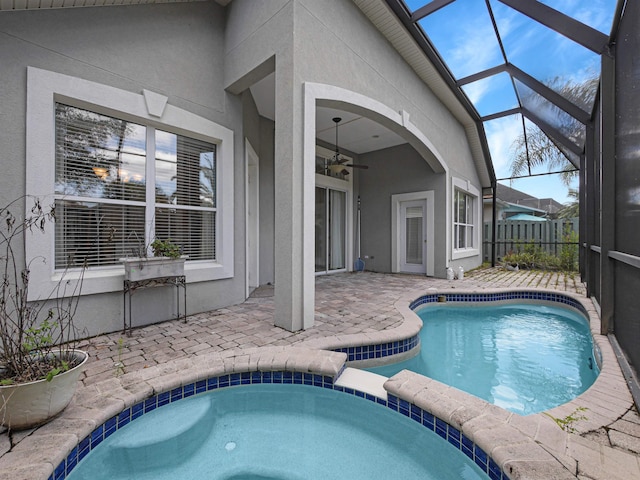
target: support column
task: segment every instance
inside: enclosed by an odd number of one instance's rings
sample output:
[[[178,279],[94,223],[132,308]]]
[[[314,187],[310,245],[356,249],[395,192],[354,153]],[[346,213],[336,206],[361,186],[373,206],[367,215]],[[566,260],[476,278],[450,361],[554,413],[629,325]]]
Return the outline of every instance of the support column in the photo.
[[[580,181],[579,185],[580,225],[580,272],[583,280],[587,286],[587,297],[595,296],[597,279],[595,274],[596,270],[595,253],[591,248],[596,245],[596,235],[599,224],[595,215],[596,205],[597,179],[595,173],[598,160],[594,125],[590,123],[586,127],[587,134],[586,139],[585,154],[581,156]]]
[[[289,54],[276,57],[275,116],[275,173],[274,177],[275,189],[275,325],[290,331],[296,331],[313,327],[315,282],[314,267],[314,217],[315,213],[314,192],[315,183],[314,168],[315,155],[305,155],[304,129],[313,129],[313,138],[315,138],[315,113],[309,126],[305,124],[302,84],[296,78],[292,50]]]
[[[615,62],[613,57],[603,54],[601,58],[602,65],[601,72],[601,147],[600,226],[601,251],[600,260],[600,281],[601,333],[605,335],[614,332],[614,313],[615,287],[614,262],[609,256],[609,252],[615,250],[615,224],[616,212],[615,167],[616,167],[615,150]]]

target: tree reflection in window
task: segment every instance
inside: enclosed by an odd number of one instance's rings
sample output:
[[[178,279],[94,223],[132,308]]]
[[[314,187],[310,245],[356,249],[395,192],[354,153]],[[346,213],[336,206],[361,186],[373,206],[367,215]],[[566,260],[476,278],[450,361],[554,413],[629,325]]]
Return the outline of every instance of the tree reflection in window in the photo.
[[[62,104],[56,104],[56,170],[55,184],[57,220],[56,225],[56,268],[78,265],[86,260],[91,265],[114,265],[122,257],[142,254],[152,238],[170,239],[181,246],[191,259],[215,259],[216,157],[215,145],[205,141],[162,131],[155,128]],[[153,189],[147,190],[148,178],[155,182]]]

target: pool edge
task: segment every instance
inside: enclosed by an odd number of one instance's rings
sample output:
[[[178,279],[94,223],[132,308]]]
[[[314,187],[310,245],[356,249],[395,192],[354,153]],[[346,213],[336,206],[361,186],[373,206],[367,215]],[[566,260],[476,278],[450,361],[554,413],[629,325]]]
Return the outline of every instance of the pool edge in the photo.
[[[140,390],[140,395],[131,395],[124,400],[125,385],[135,385],[125,374],[120,379],[120,389],[112,379],[97,384],[97,391],[106,392],[103,388],[108,386],[111,397],[123,399],[125,406],[122,410],[101,421],[105,411],[95,410],[96,426],[76,443],[60,461],[47,478],[51,480],[64,480],[81,460],[107,437],[141,416],[165,405],[199,394],[223,388],[255,384],[296,384],[331,389],[379,404],[410,418],[422,426],[431,430],[464,454],[493,480],[507,480],[512,477],[506,475],[500,465],[483,449],[453,425],[394,395],[383,398],[368,392],[366,388],[359,389],[357,385],[341,384],[338,380],[346,368],[346,354],[320,350],[311,350],[293,347],[265,347],[252,349],[254,367],[270,365],[280,368],[283,360],[287,370],[252,370],[244,371],[236,365],[235,361],[244,366],[246,353],[238,351],[236,355],[225,355],[224,358],[234,362],[223,362],[224,373],[213,377],[199,379],[191,382],[183,377],[181,382],[170,374],[171,382],[160,382],[164,388],[158,392],[154,389],[151,395],[145,396],[146,389]],[[87,396],[82,401],[88,409],[95,399]],[[151,387],[157,377],[152,377],[146,381]],[[219,360],[222,355],[211,355]],[[307,357],[314,357],[313,362]]]

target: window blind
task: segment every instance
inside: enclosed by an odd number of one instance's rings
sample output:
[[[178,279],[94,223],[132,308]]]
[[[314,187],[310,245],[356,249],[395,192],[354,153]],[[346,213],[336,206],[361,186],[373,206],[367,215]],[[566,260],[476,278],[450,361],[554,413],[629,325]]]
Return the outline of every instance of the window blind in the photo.
[[[155,231],[156,238],[164,240],[170,239],[173,243],[181,246],[182,254],[188,255],[189,260],[215,260],[215,212],[207,211],[159,207],[156,208]]]
[[[146,150],[145,145],[146,127],[69,106],[56,104],[56,177],[55,192],[59,194],[109,199],[145,201],[145,178]]]
[[[215,146],[209,143],[158,130],[156,134],[156,202],[180,205],[211,207],[215,207]]]
[[[119,259],[124,257],[138,256],[145,243],[145,206],[138,206],[62,200],[56,200],[55,205],[56,216],[55,229],[55,268],[62,269],[81,266],[86,262],[88,266],[110,265],[119,263]]]
[[[145,255],[148,243],[152,238],[169,239],[179,245],[190,260],[214,260],[216,256],[216,149],[215,144],[62,104],[56,104],[56,166],[55,191],[57,195],[56,207],[55,264],[58,269],[81,265],[86,261],[88,265],[101,266],[118,264],[121,257]],[[154,188],[147,192],[148,180],[154,182]],[[147,151],[147,144],[153,144],[153,151]],[[146,219],[145,212],[155,217]],[[155,225],[155,232],[149,229]]]

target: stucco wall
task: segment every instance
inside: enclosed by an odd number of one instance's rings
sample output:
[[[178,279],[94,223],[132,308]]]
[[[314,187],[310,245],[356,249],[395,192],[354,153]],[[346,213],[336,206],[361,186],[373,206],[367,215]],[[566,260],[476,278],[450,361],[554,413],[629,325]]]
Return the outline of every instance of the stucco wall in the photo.
[[[304,132],[311,127],[304,122],[303,83],[312,82],[334,85],[375,100],[393,112],[403,112],[433,146],[434,156],[441,158],[450,174],[478,183],[463,128],[350,0],[273,0],[266,2],[235,0],[225,9],[211,2],[0,12],[0,102],[0,144],[2,148],[3,174],[0,200],[7,201],[25,193],[25,172],[26,70],[29,65],[137,93],[145,89],[168,96],[168,103],[226,127],[234,132],[235,163],[234,170],[234,279],[189,284],[189,313],[194,313],[240,302],[244,297],[244,149],[245,127],[250,141],[259,143],[261,198],[265,203],[260,226],[261,283],[275,280],[277,272],[285,272],[284,282],[292,289],[287,298],[276,299],[277,306],[291,301],[290,312],[307,303],[309,284],[295,260],[309,250],[302,234],[306,219],[303,161],[305,157]],[[118,330],[122,323],[122,295],[115,293],[84,297],[80,314],[89,334]],[[276,123],[257,116],[253,105],[231,93],[240,93],[271,69],[276,72]],[[166,319],[176,299],[157,290],[136,293],[133,322],[138,325]],[[409,175],[402,181],[402,168],[391,188],[407,191],[431,189],[423,184],[413,186]],[[447,203],[445,189],[440,181],[436,211],[443,212]],[[423,158],[409,154],[416,170],[430,170]],[[436,255],[436,272],[441,269],[442,252]],[[445,247],[443,240],[437,239],[438,250]],[[444,216],[436,216],[438,224],[444,222]],[[304,283],[306,291],[295,290]],[[371,154],[371,162],[377,162],[375,154]]]
[[[233,130],[236,158],[244,152],[240,99],[224,92],[222,65],[224,51],[225,13],[223,8],[212,2],[181,4],[17,11],[0,13],[0,104],[0,138],[3,172],[0,191],[0,200],[4,202],[25,194],[26,80],[27,65],[57,72],[136,93],[146,89],[168,96],[168,103],[210,120]],[[244,297],[244,274],[236,274],[234,279],[189,284],[188,310],[190,314],[242,301]],[[88,335],[122,328],[122,293],[84,296],[78,316]],[[162,288],[136,293],[133,304],[134,324],[138,325],[167,319],[175,309],[175,297]],[[235,248],[235,272],[244,272],[244,223],[236,221],[234,226]],[[242,163],[235,162],[235,218],[243,218],[244,205]]]
[[[274,282],[275,275],[274,268],[274,127],[274,121],[260,116],[253,97],[249,90],[245,90],[242,95],[243,103],[243,121],[245,138],[249,141],[259,157],[259,179],[258,183],[259,201],[259,284],[263,285]]]
[[[378,100],[397,112],[403,110],[409,114],[410,121],[431,141],[446,163],[452,174],[461,175],[476,183],[476,176],[463,127],[458,122],[410,67],[353,3],[349,1],[325,1],[303,0],[295,12],[296,76],[302,80],[329,84],[344,88]]]
[[[443,161],[450,176],[469,181],[479,190],[481,189],[463,126],[454,117],[358,8],[350,2],[302,1],[295,11],[296,46],[295,59],[296,78],[338,86],[377,100],[396,112],[407,111],[409,119],[433,145],[435,154]],[[364,203],[367,185],[373,185],[380,198],[371,201],[376,205],[381,202],[381,210],[375,209],[375,216],[383,212],[381,228],[376,225],[370,234],[375,240],[375,250],[381,251],[371,263],[377,269],[389,272],[391,268],[390,194],[429,190],[436,190],[435,207],[435,250],[434,275],[444,276],[449,255],[447,251],[447,209],[451,207],[452,186],[446,183],[444,175],[434,176],[425,159],[419,158],[410,148],[406,151],[385,151],[362,155],[359,161],[375,165],[373,158],[387,159],[357,178],[361,179],[360,192]],[[457,259],[454,263],[468,269],[481,264],[481,256]],[[363,210],[363,222],[370,213],[368,204]],[[364,233],[362,255],[369,254],[364,248]],[[398,170],[394,162],[390,160],[398,160]],[[452,221],[450,209],[448,220]]]
[[[409,114],[409,118],[432,143],[444,160],[451,175],[467,179],[480,188],[463,127],[353,3],[346,0],[304,0],[293,2],[269,2],[256,8],[252,1],[235,0],[229,7],[229,30],[235,33],[227,33],[225,83],[232,85],[274,55],[276,70],[294,90],[276,87],[276,103],[297,103],[293,108],[297,115],[302,107],[300,99],[291,98],[299,93],[303,82],[314,82],[334,85],[379,101],[397,112],[403,110]],[[294,135],[302,135],[303,125],[299,121],[294,127]],[[293,41],[294,53],[286,41]],[[294,28],[293,33],[288,33],[287,28]]]
[[[365,259],[366,269],[381,272],[392,272],[391,250],[392,232],[391,195],[434,190],[435,205],[443,205],[446,197],[444,174],[435,174],[418,154],[407,144],[361,155],[359,162],[368,165],[369,169],[360,173],[361,219],[361,255],[370,257]],[[442,254],[445,250],[446,234],[446,221],[444,213],[436,208],[434,218],[434,227],[435,251],[440,253],[434,257],[434,275],[442,277],[446,272],[446,256]]]
[[[260,194],[260,224],[259,228],[260,242],[259,254],[260,256],[259,277],[260,285],[273,284],[275,280],[274,252],[275,228],[274,180],[275,176],[274,165],[274,122],[261,116],[260,121],[260,131],[261,139],[259,155],[260,159],[260,180],[259,184]]]
[[[275,2],[257,7],[251,1],[235,0],[229,6],[229,30],[225,61],[225,83],[232,88],[248,88],[251,75],[267,63],[274,65],[276,76],[276,115],[279,120],[275,141],[276,171],[285,171],[293,179],[290,191],[280,192],[276,179],[276,194],[286,195],[291,206],[283,216],[283,229],[294,241],[283,257],[295,256],[305,249],[296,243],[304,230],[304,225],[296,225],[296,219],[305,217],[301,206],[305,196],[301,193],[302,177],[300,162],[306,153],[300,141],[304,134],[303,85],[308,82],[332,85],[379,102],[394,112],[406,111],[410,120],[432,145],[434,157],[441,159],[450,175],[471,182],[477,189],[481,189],[463,127],[353,3],[346,0],[304,0],[288,2]],[[438,197],[436,210],[439,222],[445,222],[447,211],[451,220],[450,204],[446,197],[451,194],[451,185],[445,185],[449,192]],[[481,260],[480,255],[457,261],[466,267],[477,266]],[[436,259],[448,258],[446,241],[439,241]],[[281,270],[294,271],[289,283],[298,284],[295,265],[282,263]],[[438,262],[435,266],[437,273],[441,266]],[[338,108],[349,109],[343,103]]]

